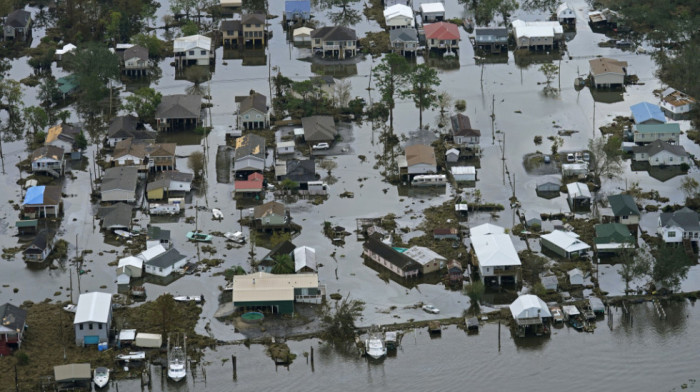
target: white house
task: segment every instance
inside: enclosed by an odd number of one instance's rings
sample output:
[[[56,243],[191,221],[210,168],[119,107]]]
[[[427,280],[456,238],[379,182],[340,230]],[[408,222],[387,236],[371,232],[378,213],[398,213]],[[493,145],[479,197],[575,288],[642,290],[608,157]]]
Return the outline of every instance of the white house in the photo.
[[[293,154],[295,151],[295,142],[293,141],[282,141],[277,143],[277,154],[280,155],[289,154]]]
[[[405,156],[399,157],[399,167],[405,167],[408,175],[412,175],[436,173],[437,171],[437,163],[433,147],[427,145],[418,144],[405,147]]]
[[[476,168],[473,166],[454,166],[450,168],[451,174],[456,182],[465,182],[476,181]]]
[[[567,273],[569,277],[569,281],[571,285],[583,285],[584,283],[584,276],[583,272],[579,269],[575,268],[571,270],[567,272]]]
[[[535,295],[526,294],[518,297],[514,302],[509,305],[509,308],[514,319],[518,325],[525,326],[535,324],[542,324],[542,318],[547,318],[552,317],[547,305],[544,301]]]
[[[520,20],[514,20],[512,24],[514,34],[517,48],[543,49],[552,48],[557,42],[563,38],[563,28],[558,21],[547,21],[527,22]]]
[[[65,166],[64,155],[64,149],[59,147],[48,145],[49,146],[44,146],[34,150],[31,156],[31,167],[33,173],[47,173],[55,177],[59,177],[63,175]]]
[[[407,27],[414,27],[414,19],[413,10],[409,6],[401,4],[397,4],[386,8],[383,12],[387,28],[392,29]]]
[[[172,248],[162,253],[161,253],[145,262],[145,271],[147,273],[161,277],[168,277],[173,272],[182,268],[187,264],[187,260],[185,256],[181,255],[178,251]],[[163,247],[160,245],[150,249],[154,249],[158,247]],[[146,252],[150,250],[149,248]]]
[[[696,100],[688,95],[672,88],[668,88],[661,93],[661,108],[673,116],[674,115],[686,115],[696,104]]]
[[[608,58],[597,58],[589,60],[590,73],[593,83],[596,88],[602,88],[619,87],[624,85],[628,63],[624,61],[620,61]]]
[[[429,23],[441,21],[445,19],[445,8],[443,3],[437,2],[432,3],[422,3],[420,6],[420,10],[422,17],[422,23]]]
[[[671,166],[680,165],[684,163],[689,164],[690,162],[690,158],[682,145],[673,145],[661,140],[657,140],[647,145],[634,148],[634,161],[648,162],[652,166]]]
[[[143,270],[143,259],[133,256],[129,256],[119,260],[118,262],[117,275],[125,274],[131,277],[138,278],[142,276]]]
[[[82,293],[79,298],[74,319],[75,341],[77,346],[81,346],[109,341],[109,331],[111,326],[112,316],[112,295],[108,293],[98,292]]]
[[[173,42],[173,50],[177,66],[196,65],[209,65],[211,60],[214,58],[214,52],[212,49],[212,42],[211,38],[201,35],[194,35],[190,36],[175,38]]]
[[[158,245],[151,247],[148,248],[137,255],[136,257],[142,260],[144,261],[142,262],[147,262],[151,260],[157,256],[163,253],[165,253],[166,249],[162,244],[158,244]]]
[[[586,253],[591,247],[579,239],[579,235],[575,233],[558,230],[555,230],[550,233],[541,236],[540,239],[541,246],[550,250],[560,256],[567,258],[575,257]]]
[[[686,207],[671,213],[661,213],[658,220],[658,227],[657,232],[662,238],[665,243],[678,243],[687,240],[698,242],[700,237],[700,221],[698,213]]]
[[[301,27],[293,30],[293,42],[296,44],[310,43],[311,41],[311,32],[314,30],[308,27]]]
[[[678,123],[665,123],[663,124],[635,124],[633,127],[633,141],[638,144],[650,143],[659,140],[665,141],[673,144],[677,144],[679,143],[681,131]]]
[[[302,246],[294,249],[293,254],[294,261],[295,265],[295,273],[316,273],[318,269],[317,267],[316,254],[316,249],[306,246]]]
[[[521,262],[516,251],[509,235],[505,234],[498,234],[476,235],[471,234],[471,242],[473,259],[479,269],[481,279],[484,283],[496,281],[500,286],[504,279],[513,283],[517,283],[521,267]]]
[[[449,162],[453,163],[458,161],[459,159],[460,154],[459,150],[455,148],[450,148],[452,149],[447,150],[445,156],[446,161]]]
[[[556,10],[557,20],[562,24],[566,23],[567,24],[574,24],[576,17],[575,11],[567,4],[569,3],[564,2],[559,5]]]

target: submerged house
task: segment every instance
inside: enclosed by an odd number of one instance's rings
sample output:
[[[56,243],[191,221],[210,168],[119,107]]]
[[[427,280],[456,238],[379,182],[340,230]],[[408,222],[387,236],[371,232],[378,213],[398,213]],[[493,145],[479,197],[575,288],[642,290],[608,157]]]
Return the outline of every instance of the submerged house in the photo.
[[[104,342],[108,342],[112,319],[112,295],[108,293],[98,292],[82,293],[79,298],[74,319],[75,342],[77,346],[94,345]]]
[[[235,140],[234,169],[237,178],[245,178],[254,173],[262,173],[265,168],[265,163],[266,151],[264,138],[255,134],[249,133]]]
[[[446,22],[438,22],[424,25],[424,29],[426,40],[428,50],[438,49],[439,50],[444,50],[449,53],[458,54],[460,35],[458,26],[452,23]]]
[[[215,56],[215,52],[213,47],[211,38],[201,35],[192,35],[183,37],[175,38],[173,42],[173,50],[175,58],[175,62],[178,67],[193,65],[210,65]]]
[[[654,142],[660,140],[672,144],[679,144],[681,131],[678,123],[664,123],[662,124],[638,124],[633,126],[633,141],[638,144],[645,144]]]
[[[181,254],[174,248],[171,248],[144,262],[145,273],[161,277],[168,277],[174,272],[184,267],[187,262],[187,258]],[[157,246],[151,249],[159,248]]]
[[[147,75],[150,71],[152,64],[149,58],[148,49],[138,45],[135,45],[124,50],[121,56],[122,72],[131,76],[140,76]]]
[[[70,159],[76,160],[81,158],[82,151],[80,150],[85,146],[79,146],[78,141],[82,132],[81,128],[73,125],[63,123],[51,127],[48,129],[44,145],[62,148],[65,154],[70,154]]]
[[[357,36],[355,30],[342,26],[329,26],[316,29],[311,33],[311,47],[313,53],[320,54],[324,57],[329,53],[331,57],[337,57],[341,59],[348,57],[355,57],[357,50]]]
[[[595,236],[594,240],[595,244],[595,249],[597,253],[617,253],[624,249],[635,247],[635,239],[626,225],[619,223],[608,223],[604,224],[599,224],[595,226]]]
[[[549,21],[527,22],[520,20],[512,21],[513,33],[515,37],[516,45],[518,49],[524,48],[533,50],[552,50],[563,38],[563,29],[561,25],[558,21]]]
[[[202,108],[202,96],[196,95],[178,94],[163,96],[155,114],[158,131],[169,131],[177,129],[184,129],[197,127],[200,123]]]
[[[319,284],[318,275],[314,273],[294,274],[271,274],[264,272],[258,272],[251,274],[234,276],[231,286],[233,305],[241,311],[256,310],[268,312],[275,314],[294,314],[294,303],[301,302],[319,303],[325,295],[325,286]]]
[[[576,15],[574,9],[570,7],[568,3],[564,2],[557,7],[556,12],[556,16],[559,23],[561,24],[574,25],[576,20]]]
[[[624,61],[620,61],[608,58],[597,58],[589,60],[591,80],[595,88],[605,88],[620,87],[624,86],[628,63]]]
[[[506,27],[498,28],[500,27],[488,28],[476,27],[475,32],[474,45],[479,49],[493,54],[500,53],[507,50],[508,42],[508,31]]]
[[[437,172],[437,162],[433,146],[431,146],[420,144],[408,146],[405,149],[405,155],[399,157],[399,167],[401,171],[405,170],[405,174],[411,177],[415,175],[428,174]]]
[[[412,247],[404,251],[403,254],[413,260],[421,266],[421,273],[424,275],[438,271],[446,266],[447,259],[434,251],[428,248],[420,246],[412,246]]]
[[[242,39],[242,26],[240,20],[222,20],[219,29],[222,35],[223,43],[224,47],[234,46],[238,46],[239,41]]]
[[[568,198],[569,205],[572,210],[585,209],[590,208],[591,204],[592,197],[589,189],[587,185],[583,183],[576,182],[567,184]]]
[[[480,138],[481,134],[480,130],[473,129],[469,117],[460,113],[457,114],[451,117],[451,121],[453,141],[459,148],[478,149],[480,142]]]
[[[47,145],[38,148],[31,153],[31,168],[33,173],[43,173],[58,178],[64,176],[65,166],[64,152],[63,148]]]
[[[256,224],[259,229],[264,230],[284,229],[289,227],[291,221],[291,217],[288,209],[281,203],[275,201],[271,201],[254,208],[253,217]]]
[[[540,236],[540,243],[542,247],[547,249],[562,257],[569,259],[577,257],[586,254],[591,247],[591,246],[581,241],[576,233],[557,230],[555,230],[550,233],[546,234]]]
[[[185,173],[177,171],[163,171],[158,173],[154,181],[149,182],[147,186],[147,200],[160,200],[174,196],[182,196],[191,191],[191,187],[194,176],[192,173]]]
[[[518,327],[542,326],[543,322],[543,318],[551,318],[552,316],[546,303],[536,295],[526,294],[520,296],[512,303],[508,306]]]
[[[293,254],[295,273],[316,273],[318,270],[316,255],[316,250],[308,246],[302,246],[294,249]]]
[[[124,166],[126,167],[116,167],[105,170],[104,173],[100,190],[101,196],[101,201],[106,202],[117,202],[134,203],[136,200],[136,190],[138,182],[138,167]]]
[[[338,133],[333,117],[325,115],[314,115],[316,116],[305,117],[301,119],[304,133],[304,139],[307,144],[311,146],[324,142],[332,145]]]
[[[627,225],[638,225],[640,221],[640,212],[635,201],[634,201],[633,197],[627,194],[617,194],[613,195],[609,195],[607,199],[609,203],[613,217],[612,222],[621,223]]]
[[[413,54],[417,51],[419,45],[419,40],[417,30],[412,27],[404,27],[390,30],[389,35],[392,52],[402,54],[400,55]]]
[[[519,279],[522,264],[516,251],[509,235],[505,234],[494,234],[476,235],[472,232],[471,238],[472,256],[473,264],[478,267],[481,280],[486,284],[493,283],[500,285],[505,282],[516,284]]]
[[[145,128],[137,117],[132,115],[116,116],[110,123],[107,134],[106,144],[110,147],[114,148],[119,141],[130,139],[141,144],[155,143],[156,133],[145,129]]]
[[[383,12],[385,22],[388,29],[395,29],[411,27],[415,27],[413,9],[407,5],[397,4],[387,7]]]
[[[238,127],[245,130],[254,129],[261,129],[268,128],[270,119],[269,116],[266,96],[252,90],[249,96],[239,96],[235,97],[235,100],[238,104],[238,113],[237,117],[238,123]]]
[[[298,247],[290,241],[284,240],[271,249],[269,253],[263,257],[257,266],[257,270],[265,272],[270,273],[276,264],[277,263],[276,258],[286,255],[292,257],[294,250]]]
[[[98,208],[98,217],[102,220],[101,225],[102,229],[111,231],[118,230],[124,230],[128,231],[131,229],[132,211],[133,209],[131,205],[121,202],[108,206]]]
[[[38,232],[31,244],[22,252],[25,262],[30,263],[40,263],[45,261],[53,249],[54,242],[53,239],[53,233],[45,229]]]
[[[248,14],[243,14],[241,19],[242,33],[244,44],[249,44],[253,46],[264,46],[266,43],[266,34],[265,30],[266,22],[266,13],[250,13]]]
[[[662,238],[665,243],[679,243],[685,240],[697,242],[700,240],[700,220],[698,213],[686,207],[676,211],[667,213],[661,213],[658,220],[658,227],[657,232]]]
[[[419,8],[423,23],[428,23],[439,22],[445,20],[445,5],[441,2],[432,2],[430,3],[421,3]]]
[[[61,192],[61,188],[58,186],[33,186],[27,189],[24,200],[21,207],[24,217],[30,219],[45,217],[57,217],[60,212],[60,206],[62,197]]]
[[[31,13],[22,9],[18,9],[9,13],[5,18],[3,28],[3,36],[4,40],[28,41],[31,36],[31,23],[32,25]]]
[[[647,162],[651,167],[660,166],[675,166],[683,164],[690,164],[691,159],[685,149],[682,145],[675,145],[661,140],[657,140],[644,146],[638,146],[633,148],[633,160],[639,162]]]
[[[662,109],[673,118],[681,117],[689,113],[694,108],[697,103],[694,98],[682,92],[669,87],[661,93],[661,100],[660,104]]]
[[[660,107],[657,105],[652,104],[648,102],[643,102],[630,106],[631,113],[634,123],[638,125],[643,124],[662,124],[666,123],[666,119],[664,114]]]
[[[411,258],[381,241],[381,235],[373,235],[368,236],[363,246],[363,255],[370,259],[397,276],[401,278],[410,278],[417,277],[422,270],[422,266]]]

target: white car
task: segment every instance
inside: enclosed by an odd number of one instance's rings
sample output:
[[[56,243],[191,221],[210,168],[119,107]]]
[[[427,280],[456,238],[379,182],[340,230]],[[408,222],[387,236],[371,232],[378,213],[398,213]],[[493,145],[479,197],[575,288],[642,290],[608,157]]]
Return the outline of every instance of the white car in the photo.
[[[570,162],[575,162],[575,157],[573,153],[568,153],[567,156],[567,161]]]
[[[428,313],[437,314],[441,311],[440,310],[432,305],[428,304],[422,306],[422,309]]]
[[[312,149],[316,150],[320,150],[329,149],[330,147],[328,143],[324,142],[320,143],[319,143],[313,146]]]

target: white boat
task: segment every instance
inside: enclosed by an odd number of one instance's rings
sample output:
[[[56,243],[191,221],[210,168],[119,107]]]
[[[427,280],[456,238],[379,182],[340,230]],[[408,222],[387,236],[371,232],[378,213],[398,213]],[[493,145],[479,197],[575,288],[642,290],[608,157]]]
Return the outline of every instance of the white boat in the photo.
[[[63,310],[74,313],[76,312],[77,306],[73,304],[68,304],[63,307]]]
[[[94,370],[93,377],[93,382],[97,388],[102,388],[108,385],[110,372],[107,368],[103,367],[99,367]]]
[[[231,241],[242,244],[246,242],[246,238],[244,234],[240,231],[235,231],[237,232],[225,232],[224,237]]]
[[[117,360],[129,362],[130,361],[135,361],[144,360],[145,358],[145,352],[143,351],[138,351],[136,352],[130,352],[127,354],[118,354],[116,357]]]
[[[130,238],[134,235],[128,231],[122,230],[114,230],[114,234],[121,237],[126,238]]]
[[[217,220],[222,220],[224,216],[222,211],[218,209],[214,208],[215,209],[212,209],[213,218]]]
[[[176,382],[183,380],[186,376],[186,369],[185,354],[182,347],[176,346],[171,350],[169,357],[168,364],[168,370],[167,374],[170,379]]]
[[[174,297],[174,300],[180,302],[192,302],[199,303],[204,302],[203,294],[199,296],[178,296]]]
[[[369,336],[365,341],[365,350],[366,354],[375,359],[379,359],[387,355],[387,350],[386,345],[380,334],[375,332],[370,332]]]

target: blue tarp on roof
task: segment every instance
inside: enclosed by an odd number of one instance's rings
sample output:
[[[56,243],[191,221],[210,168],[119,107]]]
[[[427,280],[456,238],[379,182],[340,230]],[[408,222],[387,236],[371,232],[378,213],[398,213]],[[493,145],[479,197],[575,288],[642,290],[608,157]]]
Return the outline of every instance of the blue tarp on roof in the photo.
[[[630,107],[634,121],[638,124],[643,123],[649,120],[656,120],[665,123],[666,121],[665,115],[659,106],[646,102],[641,102]]]
[[[301,1],[286,1],[285,6],[285,12],[290,13],[310,13],[310,0],[303,0]]]
[[[45,186],[35,186],[29,188],[25,196],[23,204],[27,204],[31,205],[36,204],[43,204],[44,196]]]

